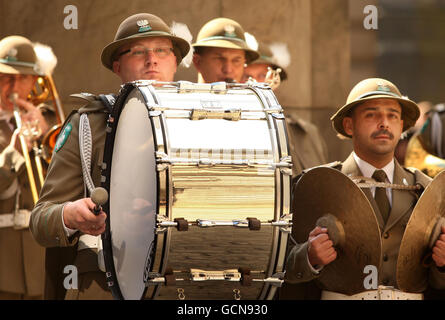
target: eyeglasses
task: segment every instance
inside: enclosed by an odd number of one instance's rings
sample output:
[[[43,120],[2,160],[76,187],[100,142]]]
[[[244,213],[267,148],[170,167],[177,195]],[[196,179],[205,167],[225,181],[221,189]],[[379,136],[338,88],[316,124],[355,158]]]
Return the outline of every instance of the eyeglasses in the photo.
[[[173,53],[173,48],[169,47],[163,47],[147,48],[143,46],[135,46],[118,54],[119,58],[120,57],[126,54],[130,54],[133,58],[134,57],[140,58],[148,56],[149,52],[152,51],[156,57],[161,58],[166,58],[172,51]]]

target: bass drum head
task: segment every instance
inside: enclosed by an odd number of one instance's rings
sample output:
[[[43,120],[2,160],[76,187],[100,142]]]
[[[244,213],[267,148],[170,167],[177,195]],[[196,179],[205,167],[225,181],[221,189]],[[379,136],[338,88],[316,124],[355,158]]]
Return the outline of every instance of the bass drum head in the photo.
[[[155,150],[151,123],[145,103],[139,90],[133,90],[126,100],[118,120],[115,136],[111,166],[109,214],[109,223],[111,238],[111,247],[115,276],[122,299],[141,299],[144,295],[146,289],[145,285],[150,269],[155,236],[157,199],[157,186]]]

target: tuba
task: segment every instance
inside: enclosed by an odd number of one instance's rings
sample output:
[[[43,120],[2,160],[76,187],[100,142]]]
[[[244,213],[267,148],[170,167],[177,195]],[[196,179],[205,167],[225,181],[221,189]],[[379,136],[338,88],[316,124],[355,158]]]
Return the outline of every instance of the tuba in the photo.
[[[433,178],[440,172],[445,169],[445,159],[440,158],[429,153],[425,149],[422,145],[418,135],[414,135],[409,141],[406,152],[405,159],[405,167],[414,167],[420,170],[424,173]]]

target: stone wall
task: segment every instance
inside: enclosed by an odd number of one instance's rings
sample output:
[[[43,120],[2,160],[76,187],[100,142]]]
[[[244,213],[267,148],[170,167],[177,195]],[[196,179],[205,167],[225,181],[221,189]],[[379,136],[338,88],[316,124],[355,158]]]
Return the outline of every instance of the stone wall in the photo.
[[[148,12],[161,16],[169,25],[173,21],[186,23],[195,37],[202,25],[211,19],[222,16],[234,19],[240,22],[246,30],[266,42],[278,41],[287,43],[292,56],[292,62],[288,69],[289,80],[282,84],[277,93],[278,99],[288,113],[296,113],[302,117],[318,125],[329,146],[330,160],[344,159],[350,151],[350,143],[339,141],[331,127],[329,118],[339,106],[343,104],[350,89],[350,55],[349,0],[343,0],[189,0],[185,1],[173,0],[135,0],[127,1],[105,0],[22,0],[16,1],[0,0],[0,37],[15,34],[23,35],[35,41],[50,45],[60,61],[53,75],[67,113],[74,105],[69,94],[79,92],[104,93],[116,92],[120,83],[116,76],[101,65],[100,54],[103,47],[113,40],[115,31],[122,20],[133,13]],[[65,30],[63,23],[65,18],[64,9],[68,5],[75,5],[78,10],[78,30]],[[197,79],[195,70],[192,66],[189,70],[179,69],[176,79],[193,81]]]

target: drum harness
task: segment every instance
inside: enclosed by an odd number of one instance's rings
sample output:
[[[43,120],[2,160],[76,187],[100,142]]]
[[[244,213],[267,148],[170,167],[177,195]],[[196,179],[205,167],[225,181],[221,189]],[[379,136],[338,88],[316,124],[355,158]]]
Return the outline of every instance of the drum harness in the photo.
[[[91,129],[87,113],[80,114],[79,131],[79,142],[80,156],[84,185],[84,197],[86,197],[92,193],[95,188],[93,180],[91,176],[92,143],[92,138]],[[94,236],[86,234],[80,235],[79,241],[78,250],[89,249],[96,249],[98,256],[98,266],[101,271],[106,272],[104,260],[102,240],[100,236]],[[107,108],[110,113],[115,101],[115,95],[100,95],[99,97],[102,102]]]

